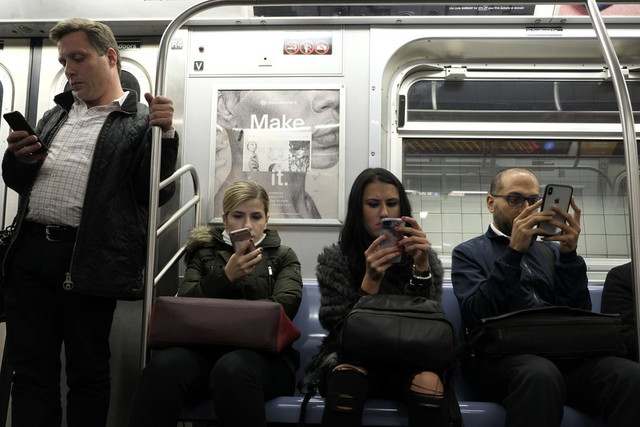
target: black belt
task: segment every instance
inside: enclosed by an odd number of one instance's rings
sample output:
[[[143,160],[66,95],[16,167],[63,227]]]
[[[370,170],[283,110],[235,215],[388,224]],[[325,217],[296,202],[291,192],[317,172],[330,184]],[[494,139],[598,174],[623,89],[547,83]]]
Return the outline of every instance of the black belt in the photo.
[[[76,227],[61,226],[57,225],[36,223],[36,222],[25,221],[22,226],[27,230],[45,238],[47,240],[53,242],[67,242],[74,241],[76,237],[77,231]]]

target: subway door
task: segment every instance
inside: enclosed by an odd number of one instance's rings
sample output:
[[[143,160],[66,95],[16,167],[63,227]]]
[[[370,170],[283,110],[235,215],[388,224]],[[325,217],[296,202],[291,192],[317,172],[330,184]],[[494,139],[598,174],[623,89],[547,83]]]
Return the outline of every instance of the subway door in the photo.
[[[111,353],[111,400],[108,423],[109,426],[120,426],[125,425],[140,369],[140,354],[142,327],[142,301],[119,301],[115,314],[110,337]],[[128,38],[117,37],[122,66],[121,79],[123,88],[136,90],[140,102],[147,104],[143,94],[147,92],[153,93],[152,89],[156,71],[159,38],[134,37]],[[47,39],[43,48],[40,93],[38,104],[38,117],[54,105],[53,98],[57,94],[70,89],[64,70],[58,61],[57,47]],[[66,394],[66,378],[62,378],[63,398]]]
[[[10,111],[19,110],[29,118],[27,110],[27,102],[28,82],[31,65],[31,45],[28,39],[0,39],[0,113],[4,114]],[[3,227],[11,223],[16,212],[18,198],[16,193],[8,189],[3,182],[0,186],[0,198],[2,205],[0,213]],[[2,376],[0,376],[0,420],[6,419],[8,410],[10,379],[8,368],[2,364]],[[3,154],[6,148],[6,139],[10,130],[5,120],[0,120],[0,140]],[[6,335],[5,322],[0,324],[0,360],[4,360],[4,347]]]
[[[30,116],[27,111],[27,101],[28,81],[30,73],[31,53],[30,41],[26,39],[0,39],[0,110],[2,114],[19,109],[29,120]],[[0,187],[0,199],[2,206],[0,213],[3,226],[10,224],[17,210],[17,193],[8,190],[3,183]],[[4,120],[0,120],[0,140],[3,154],[6,147],[6,141],[10,128]],[[36,124],[31,119],[31,125]]]

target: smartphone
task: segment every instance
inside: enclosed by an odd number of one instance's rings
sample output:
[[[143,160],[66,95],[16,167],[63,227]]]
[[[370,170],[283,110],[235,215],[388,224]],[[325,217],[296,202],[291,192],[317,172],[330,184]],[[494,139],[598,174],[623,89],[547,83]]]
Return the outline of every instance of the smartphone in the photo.
[[[573,189],[570,185],[548,184],[545,188],[543,196],[543,201],[541,207],[541,211],[552,211],[551,206],[556,205],[568,211],[573,191]],[[562,231],[557,227],[553,226],[548,221],[538,223],[538,228],[542,231],[538,234],[545,236],[550,236],[559,234]],[[553,219],[554,221],[565,222],[564,218],[557,212]]]
[[[235,250],[240,242],[251,239],[251,235],[250,231],[246,228],[240,228],[242,229],[235,230],[229,233],[231,242]],[[250,243],[246,250],[245,249],[245,254],[251,252],[256,249],[253,243]]]
[[[383,218],[381,221],[381,228],[380,235],[390,235],[387,239],[383,240],[379,247],[382,249],[390,247],[395,246],[397,242],[401,240],[404,236],[402,232],[395,230],[395,226],[404,226],[405,222],[399,218]],[[401,255],[398,256],[389,261],[392,263],[399,263],[401,259]]]
[[[37,136],[41,146],[39,149],[33,152],[35,154],[45,152],[49,149],[41,142],[39,137],[29,124],[23,115],[18,111],[12,111],[14,112],[5,113],[3,116],[13,131],[27,131],[31,135]]]

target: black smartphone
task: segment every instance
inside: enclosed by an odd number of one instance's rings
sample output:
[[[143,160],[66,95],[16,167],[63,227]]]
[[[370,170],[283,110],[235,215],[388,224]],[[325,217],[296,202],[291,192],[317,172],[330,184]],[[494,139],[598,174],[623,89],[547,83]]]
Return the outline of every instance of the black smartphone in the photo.
[[[541,207],[541,211],[552,211],[551,206],[556,205],[568,211],[573,191],[573,189],[570,185],[548,184],[545,188],[543,196],[543,201]],[[538,223],[538,228],[542,231],[538,234],[545,236],[550,236],[559,234],[562,231],[557,227],[553,226],[548,221]],[[566,220],[558,213],[556,213],[553,219],[554,221],[563,222]]]
[[[395,226],[404,226],[405,222],[400,218],[383,218],[381,221],[381,228],[380,235],[389,235],[389,237],[381,242],[380,249],[389,248],[387,247],[395,246],[397,242],[401,240],[405,236],[399,231],[395,230]],[[399,263],[401,260],[401,256],[399,255],[393,258],[390,262],[393,263]]]
[[[237,230],[232,231],[229,233],[230,239],[235,250],[240,242],[251,239],[251,235],[250,231],[246,228],[242,228]],[[256,249],[253,243],[250,243],[246,250],[245,249],[245,254],[251,252]]]
[[[35,135],[42,146],[37,150],[32,153],[37,154],[48,151],[48,149],[40,140],[40,138],[29,124],[23,115],[18,111],[12,111],[14,112],[5,113],[3,116],[7,123],[8,123],[12,130],[17,131],[27,131],[31,135]]]

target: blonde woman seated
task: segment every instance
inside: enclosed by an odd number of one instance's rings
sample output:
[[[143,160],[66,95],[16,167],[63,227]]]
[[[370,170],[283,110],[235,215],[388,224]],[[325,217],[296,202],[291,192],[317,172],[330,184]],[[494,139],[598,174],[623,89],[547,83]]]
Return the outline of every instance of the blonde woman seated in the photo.
[[[295,386],[295,372],[299,363],[297,352],[291,347],[278,354],[246,349],[236,349],[172,347],[155,352],[142,373],[132,407],[129,426],[175,427],[178,422],[183,403],[186,399],[210,396],[213,400],[220,425],[225,426],[251,427],[266,426],[264,403],[273,397],[292,394]],[[224,228],[205,226],[193,229],[187,248],[185,277],[178,291],[178,296],[274,301],[280,303],[289,317],[293,319],[299,307],[302,293],[302,280],[298,258],[291,248],[282,245],[277,232],[266,228],[269,216],[269,200],[265,189],[252,182],[240,181],[231,185],[224,194],[223,205]],[[234,251],[228,232],[247,227],[251,233],[251,239],[238,244]],[[252,243],[256,248],[245,254]]]

